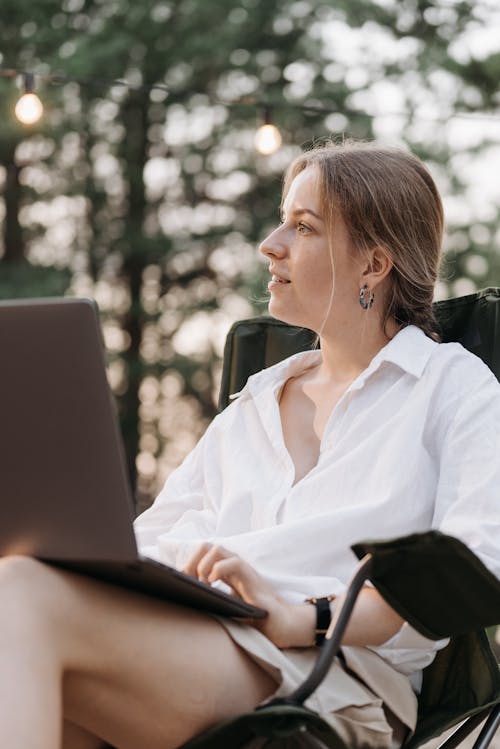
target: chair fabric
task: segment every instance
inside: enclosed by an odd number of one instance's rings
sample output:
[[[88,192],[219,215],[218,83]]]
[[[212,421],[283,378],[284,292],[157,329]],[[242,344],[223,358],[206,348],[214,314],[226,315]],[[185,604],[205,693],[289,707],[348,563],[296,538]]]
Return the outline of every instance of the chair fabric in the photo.
[[[500,622],[500,582],[468,548],[459,540],[436,531],[428,531],[393,540],[357,543],[352,548],[360,560],[367,553],[373,553],[373,569],[369,578],[384,597],[398,613],[425,636],[435,640],[484,628]]]
[[[500,701],[500,672],[482,628],[500,622],[500,582],[461,541],[436,531],[431,531],[385,542],[363,542],[353,546],[353,550],[360,560],[367,552],[373,555],[373,568],[370,579],[388,602],[406,619],[425,636],[436,639],[453,635],[449,645],[438,653],[432,664],[425,670],[419,705],[417,729],[405,746],[413,748],[458,722]]]
[[[425,635],[435,639],[453,634],[450,644],[438,653],[433,662],[424,672],[416,732],[404,743],[405,749],[414,749],[458,722],[500,701],[500,674],[482,627],[500,623],[500,584],[465,546],[456,540],[434,532],[381,543],[365,542],[352,547],[360,556],[368,551],[375,554],[374,583],[401,614]],[[272,706],[245,715],[215,727],[186,744],[184,749],[214,749],[221,746],[250,749],[345,748],[331,727],[316,714],[302,707]],[[222,410],[230,401],[230,395],[242,389],[249,376],[295,353],[314,348],[316,336],[309,330],[288,325],[272,318],[260,317],[235,323],[227,335],[219,403]],[[500,381],[500,288],[488,288],[473,294],[435,303],[434,308],[443,342],[456,341],[481,358]],[[420,561],[422,568],[411,558],[414,553]],[[432,577],[432,594],[428,593]]]
[[[312,349],[317,338],[312,331],[287,324],[269,317],[263,316],[236,322],[229,331],[226,342],[219,402],[221,410],[230,402],[230,395],[242,389],[248,377],[266,367],[270,366],[295,353]],[[484,361],[500,381],[500,288],[488,288],[470,295],[436,302],[434,308],[443,342],[457,341]]]
[[[348,749],[332,728],[320,716],[304,707],[281,705],[265,707],[242,715],[237,718],[217,725],[183,745],[182,749],[273,749]]]
[[[447,300],[439,301],[434,304],[434,311],[440,324],[443,342],[456,341],[483,360],[490,368],[500,381],[500,288],[494,288],[490,287],[469,295]]]
[[[500,673],[485,632],[480,630],[453,637],[447,647],[439,651],[434,661],[424,670],[422,688],[418,701],[418,714],[415,732],[404,744],[405,749],[414,749],[434,737],[464,720],[500,702]]]
[[[249,376],[298,352],[309,350],[314,347],[315,337],[314,333],[307,329],[288,325],[271,317],[259,317],[237,322],[232,326],[227,336],[225,345],[223,371],[220,390],[219,405],[221,410],[229,404],[231,395],[242,389]]]

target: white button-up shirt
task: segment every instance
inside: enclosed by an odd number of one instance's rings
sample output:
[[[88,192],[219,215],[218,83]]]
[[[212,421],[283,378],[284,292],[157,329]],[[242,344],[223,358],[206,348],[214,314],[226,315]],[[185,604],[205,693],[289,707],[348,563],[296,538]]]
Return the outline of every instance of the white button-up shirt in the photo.
[[[488,367],[457,343],[437,344],[412,325],[401,330],[373,359],[368,367],[353,381],[335,407],[325,427],[317,465],[294,485],[294,466],[284,442],[279,409],[279,393],[285,381],[319,362],[320,351],[300,353],[251,377],[237,399],[212,422],[198,445],[169,479],[153,505],[136,520],[135,528],[140,552],[180,568],[201,541],[207,540],[228,548],[247,560],[291,602],[301,602],[307,597],[342,593],[357,561],[349,545],[364,539],[387,539],[436,528],[462,539],[499,578],[500,568],[500,386]],[[428,665],[436,649],[444,644],[425,639],[406,623],[392,639],[375,650],[405,674]]]

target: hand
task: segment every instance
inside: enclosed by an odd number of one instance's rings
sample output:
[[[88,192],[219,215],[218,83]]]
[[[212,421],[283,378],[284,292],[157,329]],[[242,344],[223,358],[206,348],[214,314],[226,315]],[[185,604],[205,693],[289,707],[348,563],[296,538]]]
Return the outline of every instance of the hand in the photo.
[[[245,620],[264,634],[279,648],[307,646],[313,644],[314,638],[315,616],[314,608],[309,604],[294,605],[286,602],[253,567],[231,551],[219,546],[205,543],[190,557],[183,571],[207,583],[212,583],[220,580],[229,585],[238,596],[248,603],[264,609],[269,613],[265,619],[251,619]]]

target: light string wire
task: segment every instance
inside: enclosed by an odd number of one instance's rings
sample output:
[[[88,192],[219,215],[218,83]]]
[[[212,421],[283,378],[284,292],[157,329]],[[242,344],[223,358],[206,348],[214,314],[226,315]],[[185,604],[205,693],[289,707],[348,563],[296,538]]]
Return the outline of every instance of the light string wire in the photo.
[[[40,74],[34,74],[30,71],[11,68],[0,68],[0,77],[13,79],[19,77],[24,79],[28,76],[34,76],[37,82],[55,85],[64,85],[68,83],[75,83],[85,88],[104,88],[123,87],[130,91],[147,92],[159,90],[167,94],[171,93],[171,89],[165,84],[160,83],[146,84],[135,84],[123,79],[91,78],[83,78],[73,77],[58,73]],[[339,109],[318,104],[302,104],[277,100],[266,100],[250,95],[246,95],[233,99],[225,99],[208,95],[213,104],[218,104],[228,107],[246,106],[264,110],[294,110],[306,113],[327,115],[339,113]],[[363,114],[371,118],[388,117],[406,117],[411,116],[412,120],[445,122],[451,119],[459,118],[471,121],[500,121],[500,111],[479,111],[453,110],[435,117],[418,115],[414,116],[411,112],[401,110],[389,112],[371,113],[366,110],[360,110],[358,114]]]

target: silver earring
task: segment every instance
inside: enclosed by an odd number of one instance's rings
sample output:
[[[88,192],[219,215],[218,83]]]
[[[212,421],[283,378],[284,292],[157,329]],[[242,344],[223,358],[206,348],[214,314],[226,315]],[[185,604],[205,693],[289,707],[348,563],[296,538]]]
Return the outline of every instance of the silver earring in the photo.
[[[359,302],[361,306],[365,311],[371,309],[374,303],[374,293],[375,292],[371,291],[367,300],[366,296],[368,289],[368,285],[366,284],[360,288],[359,297]]]

